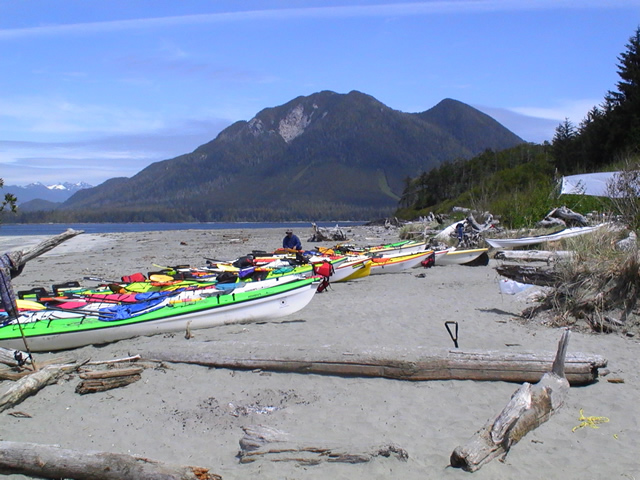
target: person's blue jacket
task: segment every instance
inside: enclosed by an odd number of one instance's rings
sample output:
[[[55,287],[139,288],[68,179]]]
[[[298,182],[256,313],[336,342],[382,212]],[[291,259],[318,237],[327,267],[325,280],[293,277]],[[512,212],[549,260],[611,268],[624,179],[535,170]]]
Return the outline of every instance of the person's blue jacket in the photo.
[[[284,238],[282,244],[283,248],[288,249],[302,250],[301,240],[294,234],[292,232],[291,234],[287,234]]]

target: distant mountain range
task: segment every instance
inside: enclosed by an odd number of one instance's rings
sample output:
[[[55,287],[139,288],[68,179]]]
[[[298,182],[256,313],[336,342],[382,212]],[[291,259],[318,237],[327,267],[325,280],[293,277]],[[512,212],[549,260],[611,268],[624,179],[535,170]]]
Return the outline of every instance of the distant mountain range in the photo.
[[[238,121],[219,133],[216,138],[193,151],[175,158],[154,163],[130,178],[114,178],[96,187],[78,191],[61,205],[56,212],[78,221],[251,221],[367,219],[384,217],[394,210],[408,180],[448,161],[470,158],[488,149],[499,151],[525,142],[487,115],[459,101],[446,99],[423,113],[406,113],[389,108],[371,96],[355,91],[345,94],[323,91],[311,95],[298,97],[281,106],[264,109],[249,121]]]
[[[69,182],[47,185],[39,182],[35,182],[24,186],[8,185],[4,185],[2,189],[3,194],[9,193],[16,196],[18,205],[23,209],[25,203],[34,201],[35,200],[44,201],[44,206],[48,203],[59,204],[69,199],[72,195],[80,190],[91,188],[94,186],[84,182],[76,183],[67,183]]]

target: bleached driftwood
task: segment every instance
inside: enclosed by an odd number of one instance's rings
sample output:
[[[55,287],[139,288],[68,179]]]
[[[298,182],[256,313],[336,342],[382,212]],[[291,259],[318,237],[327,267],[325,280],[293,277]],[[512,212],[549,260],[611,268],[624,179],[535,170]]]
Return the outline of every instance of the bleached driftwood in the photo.
[[[478,232],[483,232],[493,228],[498,223],[494,218],[492,214],[486,213],[487,217],[484,223],[481,224],[477,222],[473,215],[471,214],[467,216],[466,221],[472,229]]]
[[[49,238],[31,248],[22,251],[21,265],[47,252],[65,241],[85,232],[82,230],[67,229],[65,232]]]
[[[172,465],[141,457],[116,453],[92,451],[85,452],[61,448],[57,446],[18,442],[0,441],[0,474],[18,474],[41,478],[62,478],[80,480],[158,480],[222,480],[221,476],[210,473],[206,468],[191,466]]]
[[[570,331],[566,329],[563,333],[551,371],[545,374],[537,384],[533,385],[525,383],[515,392],[508,403],[498,416],[491,420],[464,445],[456,447],[450,458],[451,466],[461,468],[467,471],[476,471],[486,463],[499,456],[507,454],[511,447],[519,441],[529,432],[548,420],[563,404],[569,390],[569,383],[565,377],[564,365]]]
[[[346,233],[337,225],[331,229],[322,227],[318,227],[316,223],[312,223],[313,234],[307,241],[311,242],[332,241],[345,241],[347,238]]]
[[[49,365],[24,377],[17,381],[0,397],[0,412],[4,411],[16,405],[29,396],[33,395],[46,386],[55,382],[64,374],[77,370],[82,364],[66,364],[64,365]]]
[[[562,259],[572,258],[575,254],[575,252],[569,251],[555,251],[533,250],[500,250],[495,253],[494,258],[501,260],[526,261],[541,261],[549,263]]]
[[[564,226],[587,226],[588,224],[586,217],[578,213],[574,212],[566,206],[561,206],[550,211],[543,220],[537,223],[537,226],[544,227],[549,227],[561,225]]]
[[[303,465],[316,465],[323,462],[336,463],[366,463],[376,457],[389,457],[394,456],[398,459],[405,461],[408,459],[408,454],[404,449],[392,444],[368,449],[364,452],[351,453],[340,447],[298,445],[291,441],[288,434],[280,430],[262,425],[253,425],[247,427],[243,427],[244,435],[239,442],[241,449],[238,455],[240,463],[250,463],[262,459],[268,459],[275,462],[280,462],[284,461],[293,462]]]
[[[85,364],[87,365],[109,365],[117,363],[133,362],[137,361],[141,359],[140,355],[134,355],[132,356],[114,359],[98,361],[90,361]]]
[[[445,380],[508,381],[517,383],[538,381],[550,368],[553,362],[553,353],[519,353],[446,351],[429,355],[416,355],[413,359],[381,358],[350,352],[348,356],[323,349],[280,348],[276,350],[291,352],[282,358],[271,358],[268,349],[262,354],[255,353],[256,347],[252,346],[253,354],[249,357],[231,357],[211,351],[210,346],[190,343],[189,348],[142,352],[143,358],[155,361],[196,364],[211,367],[247,370],[260,370],[297,373],[307,373],[346,376],[377,377],[414,381]],[[567,358],[567,377],[573,385],[584,385],[594,382],[598,375],[598,369],[607,366],[607,360],[602,357],[576,353]],[[248,351],[247,347],[238,346],[239,351]]]
[[[616,242],[615,245],[616,250],[625,251],[630,251],[638,248],[637,235],[634,231],[630,231],[627,237],[623,239]]]
[[[567,225],[565,221],[560,218],[546,217],[546,218],[536,223],[536,227],[543,228],[548,228],[559,227],[566,228]]]
[[[11,367],[16,367],[22,364],[27,364],[31,363],[31,359],[27,353],[17,350],[8,348],[0,347],[0,363],[4,364]],[[19,360],[23,358],[23,361]]]

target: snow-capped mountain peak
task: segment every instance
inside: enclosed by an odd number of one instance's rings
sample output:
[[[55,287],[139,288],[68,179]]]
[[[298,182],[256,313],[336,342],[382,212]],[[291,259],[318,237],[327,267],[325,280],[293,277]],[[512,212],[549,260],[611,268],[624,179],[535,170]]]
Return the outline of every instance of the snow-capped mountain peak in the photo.
[[[4,185],[1,193],[12,193],[18,198],[18,205],[30,200],[37,199],[45,200],[55,202],[63,202],[76,192],[83,189],[92,188],[92,185],[82,182],[73,183],[67,182],[46,185],[41,182],[34,182],[25,186]]]

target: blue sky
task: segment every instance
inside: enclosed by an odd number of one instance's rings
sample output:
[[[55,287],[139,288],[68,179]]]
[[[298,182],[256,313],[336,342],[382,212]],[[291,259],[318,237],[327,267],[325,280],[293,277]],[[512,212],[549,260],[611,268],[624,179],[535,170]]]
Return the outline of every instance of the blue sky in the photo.
[[[326,90],[344,93],[355,90],[371,95],[393,109],[408,112],[426,111],[445,98],[454,98],[487,113],[528,142],[551,140],[557,125],[567,118],[576,125],[616,87],[618,58],[640,24],[640,0],[450,0],[409,2],[365,0],[264,0],[260,1],[194,0],[3,0],[0,4],[0,175],[7,184],[86,182],[96,185],[112,177],[131,176],[153,162],[193,151],[236,120],[249,120],[264,108],[281,105],[296,97]]]

